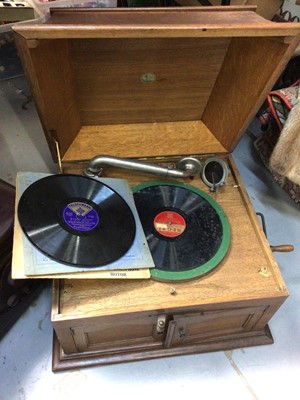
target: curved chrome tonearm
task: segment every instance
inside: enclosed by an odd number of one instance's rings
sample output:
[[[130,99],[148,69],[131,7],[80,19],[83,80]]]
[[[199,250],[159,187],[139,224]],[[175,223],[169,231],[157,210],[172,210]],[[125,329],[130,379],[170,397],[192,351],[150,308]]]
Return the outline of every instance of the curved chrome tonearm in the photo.
[[[155,175],[166,177],[179,178],[186,178],[193,177],[200,173],[202,168],[200,161],[195,158],[191,157],[184,157],[177,163],[176,168],[172,168],[164,167],[154,164],[150,164],[143,162],[134,160],[115,157],[103,155],[98,155],[91,159],[85,171],[85,175],[91,177],[96,176],[100,176],[104,165],[107,165],[119,168],[127,169],[145,173]]]

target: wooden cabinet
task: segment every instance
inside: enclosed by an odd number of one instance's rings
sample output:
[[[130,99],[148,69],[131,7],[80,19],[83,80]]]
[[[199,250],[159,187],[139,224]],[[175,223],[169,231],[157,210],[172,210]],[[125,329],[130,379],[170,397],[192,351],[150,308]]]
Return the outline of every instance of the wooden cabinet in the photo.
[[[158,321],[165,321],[157,316],[133,316],[117,321],[106,321],[104,317],[95,324],[71,328],[70,331],[75,345],[78,352],[98,351],[104,354],[116,351],[122,352],[139,350],[145,348],[149,349],[154,348],[161,348],[163,345],[163,330],[159,331]]]
[[[215,270],[199,279],[183,282],[161,282],[153,280],[131,281],[63,280],[55,281],[53,291],[52,320],[55,332],[53,366],[54,370],[67,369],[82,366],[130,361],[144,359],[227,349],[273,343],[273,339],[268,327],[268,322],[288,296],[288,292],[270,248],[261,228],[234,163],[230,155],[223,158],[230,168],[227,186],[222,188],[215,196],[228,217],[231,233],[230,250]],[[146,178],[137,174],[131,174],[131,184]],[[203,183],[197,180],[194,184],[206,191]]]
[[[210,305],[206,305],[190,308],[176,307],[164,313],[160,313],[155,310],[143,312],[106,315],[89,317],[87,312],[77,318],[70,319],[70,314],[64,316],[58,313],[56,300],[62,301],[59,293],[65,287],[62,282],[56,282],[54,289],[54,301],[52,318],[55,329],[53,367],[54,371],[87,366],[131,361],[176,355],[210,351],[230,349],[240,347],[274,343],[267,324],[273,314],[284,300],[287,294],[284,290],[277,299],[251,300],[219,304],[212,301]],[[193,290],[188,283],[188,288]],[[77,288],[74,293],[79,293]]]
[[[268,327],[268,322],[288,296],[287,289],[244,187],[231,156],[223,157],[230,169],[227,186],[222,188],[215,196],[228,217],[231,234],[231,242],[229,251],[216,269],[200,278],[185,282],[161,282],[153,280],[131,281],[64,280],[54,281],[53,294],[52,321],[55,331],[53,369],[58,370],[98,364],[122,362],[175,355],[227,349],[273,343],[273,339]],[[139,174],[132,174],[130,182],[133,186],[138,181],[148,179]],[[194,184],[202,190],[208,190],[199,179]]]
[[[104,364],[272,343],[268,322],[287,297],[288,292],[230,153],[253,118],[290,58],[300,39],[300,25],[293,23],[277,23],[265,20],[255,13],[254,7],[181,7],[162,9],[95,9],[89,10],[55,9],[46,23],[15,25],[17,46],[28,78],[51,153],[65,173],[82,173],[89,160],[98,154],[137,159],[170,166],[186,155],[193,155],[203,162],[212,155],[222,158],[227,164],[230,172],[226,186],[213,194],[198,176],[190,183],[213,197],[222,206],[230,225],[231,239],[229,251],[216,269],[200,278],[185,282],[160,282],[152,279],[135,281],[129,280],[56,279],[53,286],[52,320],[54,331],[53,369],[58,370],[98,364]],[[126,172],[108,167],[103,176],[126,178],[131,186],[151,180],[149,176],[134,171]]]
[[[222,309],[211,311],[198,310],[191,311],[187,310],[181,314],[163,314],[139,316],[129,316],[123,319],[100,318],[81,326],[69,326],[69,340],[73,341],[77,352],[82,353],[95,352],[104,356],[115,352],[122,353],[169,349],[180,347],[186,347],[208,342],[213,343],[226,338],[231,339],[244,333],[259,330],[258,324],[267,308],[259,307],[244,307],[226,310]]]

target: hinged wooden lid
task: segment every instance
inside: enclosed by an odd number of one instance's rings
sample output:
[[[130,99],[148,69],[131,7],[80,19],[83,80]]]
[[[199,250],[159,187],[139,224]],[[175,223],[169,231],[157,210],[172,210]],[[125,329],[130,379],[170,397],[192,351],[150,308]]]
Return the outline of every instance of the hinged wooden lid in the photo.
[[[178,7],[159,9],[55,9],[45,23],[15,25],[16,41],[31,86],[43,127],[53,155],[55,155],[54,138],[59,142],[63,161],[86,160],[98,154],[106,154],[125,157],[142,157],[231,152],[289,59],[299,40],[300,23],[278,23],[267,21],[257,15],[252,7],[208,7],[184,8]]]

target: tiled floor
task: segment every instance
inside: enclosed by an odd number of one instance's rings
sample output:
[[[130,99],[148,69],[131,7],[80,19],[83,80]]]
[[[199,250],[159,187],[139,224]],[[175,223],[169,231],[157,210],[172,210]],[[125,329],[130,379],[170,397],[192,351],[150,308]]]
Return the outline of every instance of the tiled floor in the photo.
[[[52,329],[50,319],[51,287],[46,287],[38,298],[20,318],[0,343],[0,400],[78,399],[127,398],[134,399],[163,398],[178,399],[195,398],[199,399],[262,400],[275,400],[279,399],[296,400],[300,398],[300,250],[300,208],[278,187],[253,150],[251,136],[246,133],[234,152],[234,156],[251,199],[257,212],[261,212],[265,215],[268,231],[268,239],[271,244],[291,243],[296,247],[293,253],[274,253],[290,293],[289,298],[271,320],[270,327],[275,341],[273,345],[242,349],[231,351],[178,357],[109,366],[80,369],[69,372],[55,374],[51,371],[52,351]],[[29,94],[24,78],[19,78],[8,81],[0,82],[0,178],[14,184],[16,171],[56,172],[56,165],[52,162],[33,103],[29,103],[23,108]]]

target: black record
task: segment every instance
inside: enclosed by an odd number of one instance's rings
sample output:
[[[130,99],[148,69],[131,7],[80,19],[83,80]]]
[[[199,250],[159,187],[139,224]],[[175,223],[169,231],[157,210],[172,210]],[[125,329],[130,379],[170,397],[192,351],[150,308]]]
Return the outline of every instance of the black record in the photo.
[[[117,260],[125,254],[132,245],[135,235],[135,220],[130,208],[122,197],[111,188],[97,180],[82,176],[61,174],[48,176],[39,180],[28,187],[22,195],[18,204],[18,216],[20,224],[24,232],[33,245],[48,257],[58,262],[77,267],[89,267],[104,266]]]
[[[226,238],[226,247],[222,255],[218,254],[224,245],[223,227],[227,225],[227,219],[224,225],[225,216],[214,200],[210,200],[208,195],[201,195],[199,189],[192,190],[182,185],[161,184],[142,185],[133,192],[136,205],[154,262],[156,269],[163,271],[168,271],[169,275],[154,271],[158,278],[170,277],[170,279],[177,279],[180,275],[183,279],[202,274],[201,267],[206,264],[206,272],[217,264],[224,255],[230,240]],[[185,273],[194,269],[195,274]],[[214,264],[209,265],[211,259],[215,259]]]

